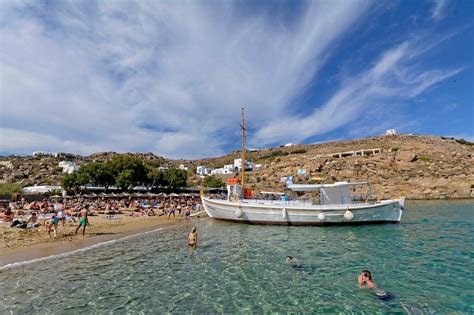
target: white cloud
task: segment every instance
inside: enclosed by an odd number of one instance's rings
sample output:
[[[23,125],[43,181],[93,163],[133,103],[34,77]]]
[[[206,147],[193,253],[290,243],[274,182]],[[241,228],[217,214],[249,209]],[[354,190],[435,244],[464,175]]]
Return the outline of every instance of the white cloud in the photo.
[[[261,143],[272,143],[275,138],[283,142],[301,142],[314,135],[329,132],[347,124],[352,123],[354,127],[360,129],[360,125],[366,124],[371,119],[366,117],[369,112],[380,111],[383,115],[377,120],[382,123],[392,118],[385,114],[385,107],[395,102],[416,97],[432,86],[460,72],[463,68],[440,70],[430,70],[422,69],[417,61],[425,50],[417,49],[418,45],[424,46],[424,42],[404,42],[386,51],[373,66],[353,77],[344,79],[339,89],[330,97],[328,101],[320,106],[316,106],[311,114],[303,117],[289,117],[275,122],[271,121],[260,129],[257,133],[256,140]],[[371,123],[376,124],[372,119]]]
[[[431,18],[436,21],[438,21],[442,19],[444,17],[446,8],[448,3],[448,0],[433,0],[433,5],[431,13]]]
[[[223,145],[229,142],[227,129],[236,126],[242,105],[257,124],[283,116],[292,99],[301,93],[321,66],[331,47],[369,8],[369,1],[312,1],[301,11],[305,13],[293,21],[270,20],[263,14],[245,15],[230,3],[147,1],[56,2],[47,8],[34,1],[29,3],[12,2],[5,5],[0,17],[2,27],[0,72],[2,125],[10,134],[0,142],[0,150],[31,151],[32,145],[24,136],[38,134],[35,146],[53,147],[64,150],[72,148],[65,144],[75,143],[73,148],[88,153],[98,150],[150,151],[167,156],[192,157],[221,154]]]
[[[407,41],[387,51],[373,65],[353,78],[345,78],[339,89],[306,117],[292,116],[294,103],[306,90],[342,39],[371,9],[371,1],[311,1],[297,4],[302,7],[299,15],[290,19],[268,16],[268,12],[240,10],[237,2],[144,1],[127,1],[60,1],[44,4],[35,1],[23,2],[0,2],[0,94],[1,126],[0,151],[29,152],[42,149],[68,151],[84,154],[100,151],[152,151],[163,156],[192,158],[222,154],[224,147],[238,147],[239,138],[234,132],[238,127],[241,107],[245,107],[255,133],[252,145],[257,146],[282,142],[298,142],[318,134],[330,131],[361,118],[368,106],[380,106],[386,99],[416,96],[437,83],[457,73],[460,69],[426,70],[417,62],[423,46]]]

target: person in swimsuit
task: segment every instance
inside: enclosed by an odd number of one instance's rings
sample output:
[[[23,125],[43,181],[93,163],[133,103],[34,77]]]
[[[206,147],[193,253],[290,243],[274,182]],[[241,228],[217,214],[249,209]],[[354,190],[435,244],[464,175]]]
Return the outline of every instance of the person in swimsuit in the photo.
[[[196,248],[197,244],[197,236],[196,227],[193,227],[193,228],[191,232],[188,237],[188,245],[194,248]]]
[[[389,301],[393,299],[394,297],[393,295],[383,290],[376,285],[372,280],[372,276],[370,271],[368,270],[363,270],[361,274],[358,277],[358,284],[359,288],[367,289],[371,289],[376,296],[381,300],[385,301]]]
[[[78,214],[79,220],[79,225],[76,230],[74,234],[78,234],[78,230],[82,227],[81,226],[83,227],[83,231],[82,233],[84,237],[85,233],[86,227],[88,223],[88,210],[87,208],[83,208]]]
[[[56,215],[53,215],[51,219],[50,220],[45,222],[45,227],[46,231],[51,238],[51,231],[53,231],[54,238],[58,237],[57,236],[57,228],[59,221],[59,220]]]
[[[36,212],[33,212],[26,223],[27,223],[27,228],[35,228],[35,227],[40,225],[41,224],[37,223],[37,218]]]
[[[191,216],[190,218],[191,213],[188,207],[185,212],[185,214],[186,222],[189,223],[191,222]]]
[[[171,209],[168,216],[168,220],[169,220],[171,215],[173,215],[174,219],[176,219],[175,214],[175,210],[173,209]]]

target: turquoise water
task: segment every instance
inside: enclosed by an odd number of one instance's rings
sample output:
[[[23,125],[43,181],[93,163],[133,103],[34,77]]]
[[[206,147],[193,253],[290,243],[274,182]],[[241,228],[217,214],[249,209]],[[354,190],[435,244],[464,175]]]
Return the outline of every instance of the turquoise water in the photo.
[[[412,314],[429,313],[474,313],[474,279],[473,275],[474,249],[474,201],[456,202],[408,202],[401,225],[375,225],[351,227],[301,227],[255,226],[219,222],[209,218],[194,222],[198,229],[199,247],[195,250],[186,247],[186,238],[191,225],[172,227],[68,256],[0,270],[0,313],[106,313],[249,313],[290,312],[315,313],[403,313],[402,303]],[[392,301],[382,301],[366,290],[357,288],[357,276],[362,269],[370,269],[377,285],[396,296]],[[302,270],[296,270],[284,262],[285,255],[291,255],[305,262]]]

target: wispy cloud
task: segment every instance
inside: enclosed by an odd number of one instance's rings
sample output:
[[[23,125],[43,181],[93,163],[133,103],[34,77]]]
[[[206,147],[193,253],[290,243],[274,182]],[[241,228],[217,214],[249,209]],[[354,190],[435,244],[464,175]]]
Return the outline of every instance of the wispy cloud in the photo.
[[[301,142],[316,134],[322,134],[336,129],[353,121],[355,126],[367,123],[367,112],[377,110],[383,112],[385,107],[399,101],[413,98],[419,95],[432,86],[459,73],[463,68],[436,70],[423,67],[420,60],[423,56],[425,43],[418,39],[414,42],[406,41],[384,52],[371,67],[352,77],[345,78],[339,89],[322,106],[314,105],[315,109],[310,115],[302,117],[296,116],[269,123],[257,132],[257,141],[264,143],[272,143],[275,138],[285,141],[292,141]],[[380,121],[391,119],[386,115],[381,115]]]
[[[444,18],[446,9],[448,4],[448,0],[433,0],[433,5],[431,13],[431,18],[436,21],[438,21]]]
[[[65,142],[84,144],[73,148],[85,153],[100,149],[153,151],[167,156],[202,156],[222,154],[222,144],[226,143],[225,130],[237,120],[240,107],[245,106],[250,116],[261,117],[255,124],[282,116],[292,98],[301,93],[321,66],[332,45],[369,7],[369,1],[313,1],[304,4],[302,15],[289,22],[269,19],[262,11],[248,16],[229,3],[148,1],[130,2],[56,2],[49,8],[34,1],[28,4],[11,3],[1,16],[2,34],[1,76],[2,126],[8,128],[10,137],[2,137],[2,150],[22,150],[13,132],[18,131],[18,139],[25,134],[37,134],[36,145],[61,149]],[[28,142],[24,150],[32,148]],[[50,137],[62,139],[54,142]]]
[[[434,43],[410,39],[387,50],[367,68],[353,76],[343,76],[339,88],[322,103],[310,105],[310,116],[300,117],[294,104],[312,85],[340,45],[373,9],[372,1],[326,1],[288,2],[296,14],[288,16],[286,7],[279,9],[272,6],[247,9],[254,2],[182,1],[112,1],[0,2],[0,91],[1,113],[0,151],[27,153],[35,149],[64,150],[85,154],[97,151],[149,151],[170,157],[198,157],[220,155],[239,140],[230,129],[237,127],[241,107],[245,107],[255,133],[252,146],[265,145],[284,142],[298,142],[335,129],[355,121],[362,121],[366,112],[398,100],[408,99],[419,95],[434,85],[458,73],[461,68],[431,69],[422,62],[422,56]]]

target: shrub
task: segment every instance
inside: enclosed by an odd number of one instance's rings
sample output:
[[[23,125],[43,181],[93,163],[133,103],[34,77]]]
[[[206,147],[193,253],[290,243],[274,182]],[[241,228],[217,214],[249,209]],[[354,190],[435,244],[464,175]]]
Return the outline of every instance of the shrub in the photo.
[[[419,156],[418,158],[417,156],[417,160],[419,160],[423,162],[432,162],[430,161],[432,160],[427,157],[423,156]]]
[[[9,195],[18,194],[22,192],[22,188],[20,184],[14,183],[9,183],[7,184],[0,184],[0,195]]]
[[[474,145],[474,142],[471,142],[466,140],[462,138],[460,139],[456,139],[455,141],[460,144],[465,145],[470,145],[470,146]]]
[[[307,150],[303,149],[298,149],[300,150],[295,150],[289,153],[292,154],[303,154],[307,152]]]

